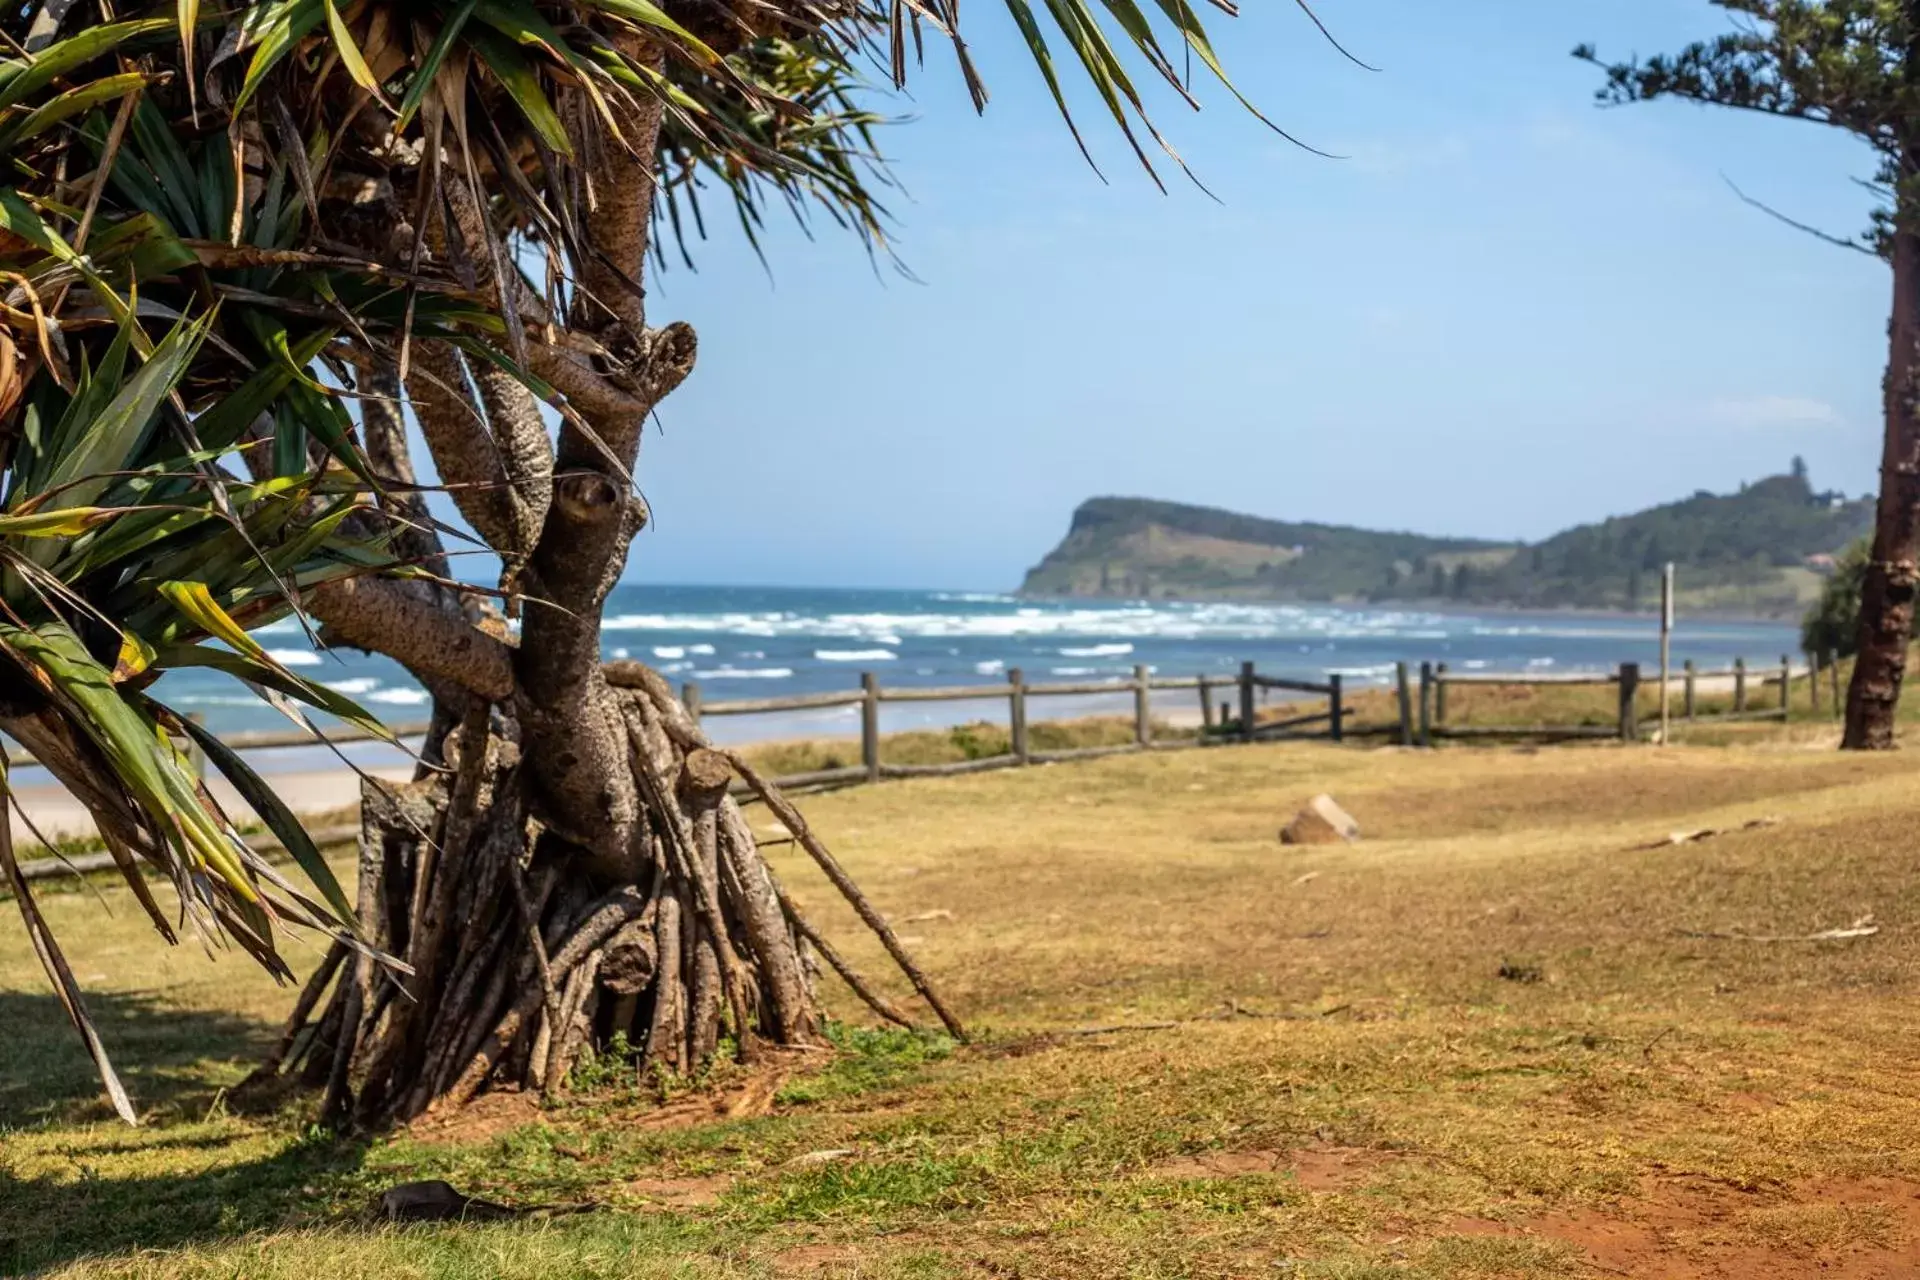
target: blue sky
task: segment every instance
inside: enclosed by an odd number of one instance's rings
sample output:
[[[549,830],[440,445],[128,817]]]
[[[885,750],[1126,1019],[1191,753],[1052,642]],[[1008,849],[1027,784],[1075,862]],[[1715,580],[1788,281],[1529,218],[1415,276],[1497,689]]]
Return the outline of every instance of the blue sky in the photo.
[[[1567,56],[1584,39],[1608,54],[1661,51],[1725,28],[1725,15],[1704,0],[1318,0],[1318,13],[1378,74],[1343,61],[1284,0],[1209,20],[1228,71],[1276,122],[1347,160],[1321,160],[1277,138],[1211,86],[1197,115],[1164,98],[1156,117],[1219,201],[1176,178],[1159,195],[1082,94],[1081,117],[1108,182],[1082,162],[1000,7],[980,0],[963,8],[994,98],[984,118],[970,113],[945,50],[935,47],[885,142],[909,195],[897,201],[899,248],[922,283],[873,274],[855,243],[825,227],[816,242],[782,225],[769,238],[770,275],[735,234],[716,233],[693,272],[670,269],[651,292],[654,319],[685,318],[701,333],[700,365],[649,433],[639,473],[656,525],[636,543],[628,578],[640,581],[1006,588],[1059,537],[1080,500],[1109,492],[1205,503],[1271,516],[1497,537],[1527,536],[1775,472],[1802,453],[1817,484],[1859,493],[1874,488],[1888,280],[1880,263],[1819,244],[1740,204],[1721,175],[1797,217],[1849,233],[1865,225],[1871,157],[1848,137],[1806,125],[1668,104],[1604,111],[1591,104],[1598,73]]]

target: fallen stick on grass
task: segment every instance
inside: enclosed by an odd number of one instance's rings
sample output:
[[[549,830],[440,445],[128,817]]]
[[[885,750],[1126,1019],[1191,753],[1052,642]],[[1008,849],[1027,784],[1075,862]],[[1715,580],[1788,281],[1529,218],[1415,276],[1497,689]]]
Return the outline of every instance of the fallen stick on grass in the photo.
[[[1731,828],[1704,828],[1688,831],[1673,832],[1663,839],[1633,846],[1635,851],[1661,849],[1686,844],[1695,843],[1733,832],[1760,829],[1778,825],[1781,819],[1773,817],[1760,817]]]
[[[1867,915],[1860,918],[1850,925],[1802,935],[1754,935],[1730,932],[1675,930],[1677,936],[1700,939],[1733,940],[1767,943],[1778,943],[1849,940],[1873,936],[1880,932],[1880,926],[1873,922],[1873,915]]]
[[[1246,1008],[1230,1000],[1223,1010],[1178,1020],[1115,1024],[1062,1030],[1055,1032],[1041,1033],[1039,1038],[1072,1036],[1079,1037],[1122,1033],[1166,1030],[1199,1023],[1230,1021],[1237,1018],[1254,1020],[1309,1021],[1329,1018],[1352,1009],[1350,1003],[1315,1012],[1265,1012]]]

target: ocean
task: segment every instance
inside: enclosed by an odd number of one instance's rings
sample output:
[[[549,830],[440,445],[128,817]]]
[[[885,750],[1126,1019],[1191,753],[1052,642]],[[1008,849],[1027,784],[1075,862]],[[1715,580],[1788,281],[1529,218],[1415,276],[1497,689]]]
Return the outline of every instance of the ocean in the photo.
[[[996,593],[621,584],[605,612],[604,656],[645,660],[676,682],[697,681],[707,701],[856,688],[862,671],[875,671],[884,685],[994,684],[1019,667],[1029,682],[1122,680],[1140,663],[1164,675],[1231,674],[1247,659],[1269,674],[1315,680],[1339,671],[1351,686],[1389,682],[1395,661],[1446,661],[1454,671],[1601,671],[1625,661],[1658,664],[1657,626],[1651,617],[1276,604],[1026,600]],[[256,633],[283,663],[350,696],[391,723],[425,719],[428,697],[392,660],[346,651],[315,652],[297,624],[288,620]],[[1738,656],[1766,665],[1797,648],[1795,628],[1777,623],[1682,619],[1674,636],[1673,660],[1722,667]],[[285,727],[287,722],[230,678],[195,669],[166,675],[157,692],[181,711],[200,712],[216,732]],[[732,742],[858,732],[855,708],[710,720],[714,734]],[[883,728],[890,730],[995,716],[995,704],[889,704]],[[1048,706],[1051,714],[1081,714],[1131,705],[1120,696]]]

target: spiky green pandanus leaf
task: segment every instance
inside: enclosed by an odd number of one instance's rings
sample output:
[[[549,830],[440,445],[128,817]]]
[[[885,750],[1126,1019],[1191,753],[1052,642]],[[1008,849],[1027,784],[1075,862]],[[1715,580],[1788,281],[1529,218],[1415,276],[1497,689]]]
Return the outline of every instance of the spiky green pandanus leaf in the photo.
[[[221,671],[288,696],[364,730],[384,741],[397,745],[399,740],[387,726],[348,697],[279,666],[261,662],[246,655],[203,645],[174,645],[160,649],[157,662],[165,668],[203,667]]]
[[[150,77],[137,71],[94,81],[65,92],[11,124],[0,127],[0,151],[20,146],[67,120],[90,110],[99,104],[118,100],[130,92],[140,89],[150,82]]]
[[[209,761],[225,776],[242,798],[267,825],[334,910],[339,921],[352,928],[356,921],[354,909],[325,859],[303,825],[274,790],[240,756],[206,728],[187,719],[181,725],[205,753]]]
[[[113,683],[112,672],[95,660],[75,633],[63,623],[47,623],[33,629],[0,622],[0,647],[41,680],[42,686],[73,713],[72,721],[114,767],[116,777],[191,868],[212,872],[241,902],[258,903],[258,893],[217,821],[198,799],[196,782],[154,721],[130,704]]]
[[[50,447],[54,459],[39,493],[57,495],[62,505],[83,505],[107,489],[114,473],[134,466],[159,409],[185,373],[206,331],[205,321],[179,325],[154,348],[152,356],[125,381],[99,411],[71,424]]]
[[[30,940],[47,973],[52,977],[58,999],[84,1043],[116,1113],[130,1126],[139,1122],[129,1097],[111,1063],[103,1041],[87,1009],[81,990],[52,930],[47,925],[18,862],[12,836],[12,796],[4,754],[0,752],[0,865],[20,911]]]
[[[30,59],[10,59],[0,63],[0,109],[13,107],[70,73],[110,53],[129,41],[167,31],[171,25],[166,19],[146,19],[89,27],[51,45]]]

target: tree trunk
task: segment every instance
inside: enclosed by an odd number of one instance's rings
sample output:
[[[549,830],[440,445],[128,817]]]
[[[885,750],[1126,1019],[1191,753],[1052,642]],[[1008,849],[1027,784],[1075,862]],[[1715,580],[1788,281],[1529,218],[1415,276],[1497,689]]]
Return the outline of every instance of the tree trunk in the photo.
[[[1899,187],[1892,250],[1893,286],[1889,360],[1883,388],[1885,423],[1881,481],[1872,551],[1862,584],[1856,661],[1848,694],[1843,748],[1884,751],[1895,747],[1894,728],[1913,625],[1916,584],[1920,579],[1920,193],[1914,186],[1920,166],[1909,162]]]
[[[322,1115],[334,1125],[384,1126],[465,1101],[489,1086],[561,1089],[583,1050],[624,1042],[640,1060],[689,1073],[730,1043],[739,1055],[815,1041],[822,1021],[810,948],[816,948],[883,1017],[903,1016],[819,939],[775,880],[729,788],[737,774],[770,802],[954,1035],[962,1031],[887,926],[792,809],[736,757],[712,750],[662,678],[636,664],[601,664],[601,611],[647,513],[632,487],[644,421],[692,369],[696,345],[686,325],[647,328],[640,280],[646,255],[659,102],[645,97],[620,125],[631,150],[603,136],[583,105],[570,124],[595,171],[585,230],[590,245],[565,327],[590,350],[536,343],[560,322],[527,290],[517,308],[536,323],[528,361],[565,395],[552,447],[525,391],[487,366],[423,341],[404,380],[398,353],[373,353],[363,374],[376,398],[362,426],[370,457],[394,484],[384,509],[409,560],[437,568],[448,563],[438,534],[406,489],[415,471],[389,400],[404,385],[440,476],[457,480],[456,501],[524,599],[518,644],[487,611],[437,583],[351,579],[319,588],[308,602],[329,640],[397,658],[434,694],[436,735],[412,784],[363,787],[359,917],[363,937],[405,969],[360,955],[317,972],[262,1076],[288,1072],[326,1090]],[[427,215],[422,244],[471,264],[511,260],[458,182],[437,192],[376,190],[395,207],[341,224],[392,228],[413,208]],[[648,52],[631,34],[619,37],[636,58]]]
[[[816,1041],[821,1019],[806,942],[815,941],[855,992],[888,1020],[912,1024],[820,938],[774,879],[729,788],[738,772],[765,797],[867,922],[953,1035],[965,1034],[886,925],[788,803],[734,756],[710,749],[660,676],[629,662],[606,687],[628,731],[633,782],[643,798],[644,861],[629,874],[596,872],[590,853],[555,836],[529,813],[515,728],[481,699],[442,748],[449,770],[397,788],[368,783],[364,789],[359,914],[366,938],[413,969],[404,979],[383,972],[367,956],[321,966],[256,1080],[287,1072],[326,1088],[321,1118],[334,1126],[382,1127],[467,1101],[488,1087],[560,1090],[582,1051],[620,1042],[641,1060],[684,1075],[709,1062],[725,1040],[747,1061],[764,1045],[799,1046]]]

